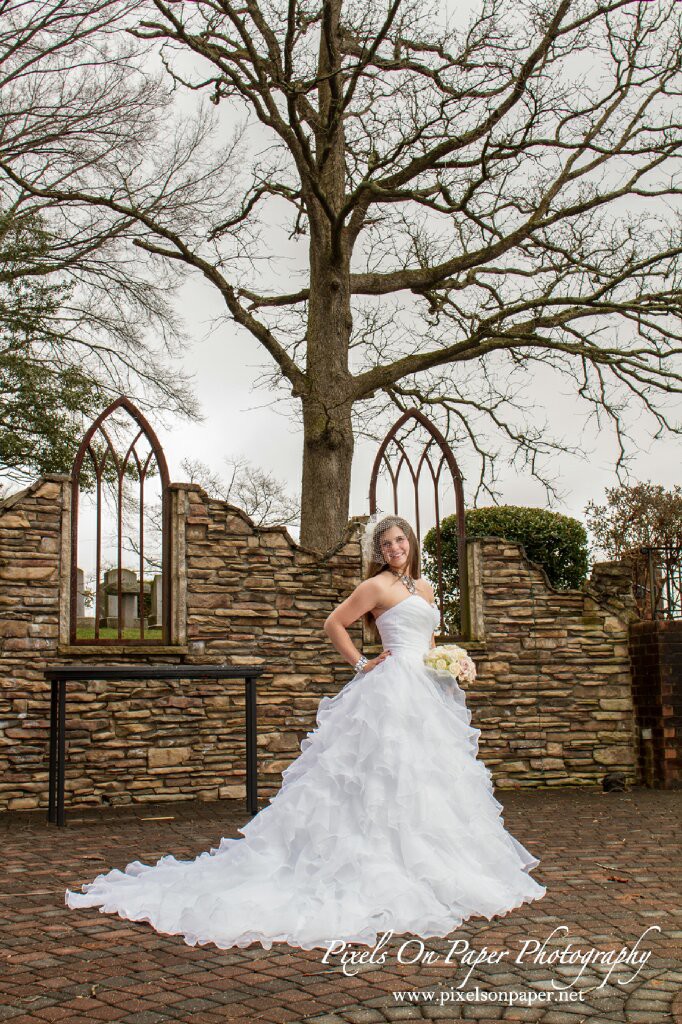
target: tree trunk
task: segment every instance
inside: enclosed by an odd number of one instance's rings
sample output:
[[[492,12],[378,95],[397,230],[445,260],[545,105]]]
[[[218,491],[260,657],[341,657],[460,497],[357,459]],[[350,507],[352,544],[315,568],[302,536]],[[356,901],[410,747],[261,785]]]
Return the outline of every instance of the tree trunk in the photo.
[[[301,544],[322,551],[327,551],[340,541],[348,521],[349,513],[351,471],[354,446],[351,417],[352,405],[352,379],[349,369],[349,348],[352,326],[350,302],[350,275],[349,260],[344,250],[335,260],[329,253],[328,238],[320,238],[315,230],[311,234],[311,281],[307,329],[307,370],[308,386],[303,397],[304,444],[302,476]]]
[[[316,157],[319,191],[306,191],[310,236],[310,284],[306,338],[306,369],[307,385],[303,399],[304,441],[302,479],[301,544],[325,553],[340,541],[348,522],[351,472],[354,444],[351,421],[352,401],[352,379],[349,369],[349,352],[352,327],[350,281],[350,255],[345,228],[335,220],[344,203],[346,175],[343,121],[338,109],[342,89],[339,42],[341,0],[325,0],[319,55],[319,125],[316,134]]]
[[[347,525],[349,516],[350,486],[354,441],[351,423],[351,406],[346,403],[336,407],[330,412],[328,403],[326,407],[319,400],[307,399],[303,404],[304,436],[301,519],[301,544],[324,553],[339,542]]]

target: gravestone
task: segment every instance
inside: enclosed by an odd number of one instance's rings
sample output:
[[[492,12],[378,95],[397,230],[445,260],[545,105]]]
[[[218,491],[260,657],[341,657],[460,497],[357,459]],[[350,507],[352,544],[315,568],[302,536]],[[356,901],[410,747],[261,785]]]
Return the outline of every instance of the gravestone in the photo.
[[[134,570],[121,568],[121,606],[120,615],[122,628],[132,628],[139,623],[138,611],[139,595],[139,584],[137,574]],[[100,624],[110,628],[118,628],[119,622],[118,591],[118,568],[111,568],[104,575],[104,582],[101,589],[101,606],[104,610],[104,614]]]
[[[151,605],[149,617],[149,627],[155,629],[161,629],[163,618],[163,607],[162,602],[163,598],[162,589],[162,574],[156,574],[153,578],[151,585]]]

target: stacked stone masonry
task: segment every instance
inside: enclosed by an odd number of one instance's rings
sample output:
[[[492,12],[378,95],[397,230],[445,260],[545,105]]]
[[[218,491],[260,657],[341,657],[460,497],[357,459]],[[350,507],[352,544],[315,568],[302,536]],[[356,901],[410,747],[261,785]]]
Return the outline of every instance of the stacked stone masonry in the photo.
[[[241,510],[211,498],[194,485],[173,485],[173,626],[176,645],[145,655],[112,648],[81,653],[68,646],[69,488],[65,478],[46,478],[0,504],[0,808],[46,807],[49,694],[42,673],[47,666],[83,660],[119,663],[255,664],[265,668],[258,685],[258,754],[261,803],[278,791],[282,771],[298,755],[301,741],[315,726],[319,699],[337,692],[353,674],[331,646],[322,627],[326,617],[360,580],[359,521],[350,521],[343,543],[323,557],[296,544],[283,527],[257,528]],[[595,784],[610,770],[623,771],[631,782],[636,772],[633,713],[628,655],[629,585],[616,565],[597,566],[586,591],[554,592],[541,568],[529,562],[520,546],[489,537],[469,543],[476,641],[469,644],[480,673],[468,696],[474,723],[481,729],[480,750],[499,787]],[[243,796],[245,780],[244,702],[242,681],[161,681],[142,683],[69,683],[67,722],[67,806]],[[357,648],[364,647],[359,623],[350,629]]]
[[[607,772],[623,772],[630,783],[636,778],[634,721],[628,643],[629,625],[633,612],[629,571],[617,563],[597,563],[585,590],[559,591],[552,588],[543,568],[527,559],[520,545],[491,537],[469,543],[474,628],[481,642],[469,644],[479,674],[467,697],[476,724],[483,730],[479,747],[499,786],[555,786],[599,783]]]

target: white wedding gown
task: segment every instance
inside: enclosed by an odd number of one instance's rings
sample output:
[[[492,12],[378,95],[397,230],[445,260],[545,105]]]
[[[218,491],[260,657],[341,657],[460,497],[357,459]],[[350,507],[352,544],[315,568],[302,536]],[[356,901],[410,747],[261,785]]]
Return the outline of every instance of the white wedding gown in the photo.
[[[267,950],[277,941],[302,949],[325,948],[335,940],[374,946],[383,931],[445,937],[472,915],[490,919],[543,896],[546,890],[527,873],[540,862],[505,830],[488,769],[477,757],[479,730],[472,726],[462,690],[452,678],[426,668],[422,660],[438,620],[437,608],[413,593],[379,616],[376,624],[390,656],[372,670],[355,675],[334,698],[322,697],[317,712],[317,727],[301,742],[301,754],[283,773],[281,790],[239,831],[244,838],[221,838],[219,846],[188,861],[165,855],[153,866],[134,861],[123,870],[114,869],[83,886],[83,893],[66,891],[66,903],[70,908],[95,907],[130,920],[148,922],[160,933],[181,934],[189,945],[212,943],[221,948],[259,943]]]

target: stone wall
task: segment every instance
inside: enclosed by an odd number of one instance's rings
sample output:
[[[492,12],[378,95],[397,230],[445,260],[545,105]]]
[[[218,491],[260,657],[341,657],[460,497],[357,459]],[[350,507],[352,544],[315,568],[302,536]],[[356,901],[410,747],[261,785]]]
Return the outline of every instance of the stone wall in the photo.
[[[608,771],[622,771],[631,783],[636,777],[634,721],[628,648],[628,631],[634,608],[629,571],[618,563],[598,563],[584,590],[555,591],[542,567],[528,560],[521,545],[491,537],[468,542],[473,629],[478,641],[468,645],[477,664],[478,677],[467,696],[475,724],[481,729],[480,750],[499,787],[597,784]]]
[[[187,639],[192,660],[206,662],[252,663],[266,668],[258,683],[259,791],[266,797],[279,789],[281,772],[299,751],[300,742],[315,725],[315,713],[321,697],[337,691],[352,677],[352,669],[338,657],[322,628],[325,618],[359,581],[359,524],[350,522],[345,541],[325,559],[297,545],[283,527],[256,528],[241,510],[210,498],[197,487],[184,489],[179,515],[185,514]],[[236,684],[213,699],[232,716],[239,742],[224,736],[219,757],[235,763],[219,793],[231,797],[244,794],[243,685]],[[362,648],[360,625],[350,630],[357,647]]]
[[[0,503],[0,807],[32,807],[47,801],[47,732],[49,709],[42,669],[57,650],[60,613],[60,571],[64,483],[61,478],[41,480]]]
[[[359,522],[350,521],[343,543],[324,558],[296,544],[283,527],[257,528],[241,510],[211,498],[194,485],[172,485],[173,645],[148,651],[110,646],[101,651],[68,646],[69,487],[64,477],[44,479],[0,505],[0,809],[47,806],[48,691],[42,673],[48,665],[86,659],[124,664],[145,658],[156,663],[254,663],[266,669],[258,684],[258,754],[261,803],[279,789],[281,772],[299,752],[301,739],[314,727],[319,697],[337,692],[353,674],[332,648],[322,628],[325,617],[360,580]],[[469,695],[475,725],[482,729],[481,752],[501,787],[596,783],[608,769],[623,770],[632,779],[635,771],[633,717],[627,649],[628,587],[619,566],[597,566],[587,591],[554,592],[542,569],[527,560],[520,546],[491,538],[468,543],[476,641],[470,645],[480,674]],[[67,714],[67,806],[199,798],[242,797],[245,791],[244,686],[235,681],[69,684]],[[350,630],[357,647],[363,647],[359,623]]]
[[[338,690],[353,672],[337,656],[322,628],[325,617],[355,586],[359,561],[358,524],[349,524],[347,539],[324,559],[296,544],[283,527],[257,529],[240,509],[210,499],[194,485],[172,486],[173,540],[173,645],[148,649],[107,646],[104,650],[68,645],[69,487],[64,477],[43,480],[0,504],[0,810],[46,806],[49,692],[42,673],[46,666],[84,660],[124,665],[144,659],[155,664],[256,664],[266,669],[258,684],[259,778],[261,797],[276,792],[288,755],[312,727],[320,696]],[[244,686],[242,681],[162,681],[68,683],[66,807],[198,797],[205,800],[245,795]],[[351,631],[360,647],[360,628]]]

